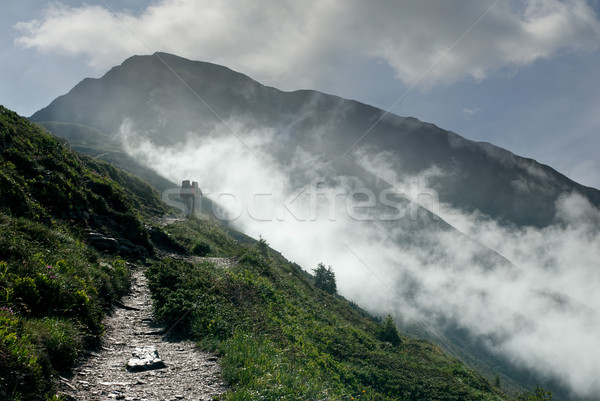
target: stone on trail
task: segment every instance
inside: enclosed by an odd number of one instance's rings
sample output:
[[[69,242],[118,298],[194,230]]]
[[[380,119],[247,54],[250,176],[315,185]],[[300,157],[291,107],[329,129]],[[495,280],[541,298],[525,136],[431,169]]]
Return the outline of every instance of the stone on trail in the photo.
[[[130,358],[127,364],[127,370],[131,372],[135,372],[152,370],[166,368],[165,363],[160,359],[157,351],[155,346],[145,346],[143,347],[137,347],[132,353],[132,358]]]

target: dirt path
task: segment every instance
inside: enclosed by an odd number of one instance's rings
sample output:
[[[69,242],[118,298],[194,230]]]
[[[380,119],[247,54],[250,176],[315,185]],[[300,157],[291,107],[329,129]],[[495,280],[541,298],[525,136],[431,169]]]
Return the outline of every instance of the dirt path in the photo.
[[[102,348],[97,352],[91,352],[73,371],[72,377],[61,378],[59,386],[60,393],[67,395],[69,400],[126,400],[130,401],[179,400],[209,400],[225,391],[227,387],[220,378],[217,358],[212,354],[199,351],[193,341],[173,338],[155,333],[164,332],[164,328],[152,324],[152,303],[146,279],[141,268],[137,267],[132,271],[133,279],[131,291],[105,320],[106,333],[102,340]],[[166,367],[160,369],[131,372],[126,369],[126,365],[136,347],[154,346]],[[224,265],[230,264],[227,259],[216,261]]]

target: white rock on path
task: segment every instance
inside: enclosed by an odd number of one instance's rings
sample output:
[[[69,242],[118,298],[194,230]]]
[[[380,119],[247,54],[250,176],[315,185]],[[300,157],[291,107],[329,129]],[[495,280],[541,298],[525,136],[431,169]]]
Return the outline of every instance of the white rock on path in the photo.
[[[132,372],[152,370],[166,368],[165,364],[159,357],[158,352],[155,346],[145,346],[136,348],[132,353],[132,356],[127,363],[127,369]]]

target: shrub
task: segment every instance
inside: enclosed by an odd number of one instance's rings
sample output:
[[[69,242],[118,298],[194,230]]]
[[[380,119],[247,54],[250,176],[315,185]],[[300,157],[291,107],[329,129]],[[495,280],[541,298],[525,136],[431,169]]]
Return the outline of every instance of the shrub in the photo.
[[[538,385],[534,392],[525,392],[517,396],[517,401],[551,401],[553,397],[552,391],[546,391],[545,389]]]
[[[199,241],[201,242],[197,242],[192,248],[191,251],[194,255],[203,257],[204,256],[208,255],[211,251],[211,249],[210,245],[205,242]]]

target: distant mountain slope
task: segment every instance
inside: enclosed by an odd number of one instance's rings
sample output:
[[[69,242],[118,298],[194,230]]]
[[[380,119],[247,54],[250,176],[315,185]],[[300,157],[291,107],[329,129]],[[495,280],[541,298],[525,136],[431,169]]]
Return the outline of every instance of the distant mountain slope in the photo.
[[[420,172],[434,166],[446,172],[443,177],[432,177],[428,184],[439,193],[441,200],[468,211],[478,210],[495,218],[520,225],[546,226],[553,221],[555,200],[564,192],[579,191],[595,205],[600,205],[600,191],[575,183],[551,168],[489,144],[469,141],[455,134],[412,118],[402,118],[364,104],[313,91],[284,92],[259,84],[246,76],[214,64],[187,60],[173,55],[158,53],[153,56],[134,56],[99,79],[86,79],[31,117],[35,122],[52,121],[85,125],[113,135],[127,118],[148,137],[160,144],[182,143],[189,132],[207,132],[224,121],[243,121],[247,125],[274,130],[273,154],[284,164],[298,147],[315,156],[337,158],[352,150],[362,149],[371,157],[386,153],[392,161],[389,167],[401,177]]]
[[[149,168],[140,164],[124,151],[120,141],[105,133],[89,127],[75,124],[55,122],[44,122],[42,126],[54,133],[58,133],[62,138],[66,139],[74,150],[98,159],[104,160],[147,181],[160,191],[162,191],[173,188],[175,184],[157,174],[156,172]]]

